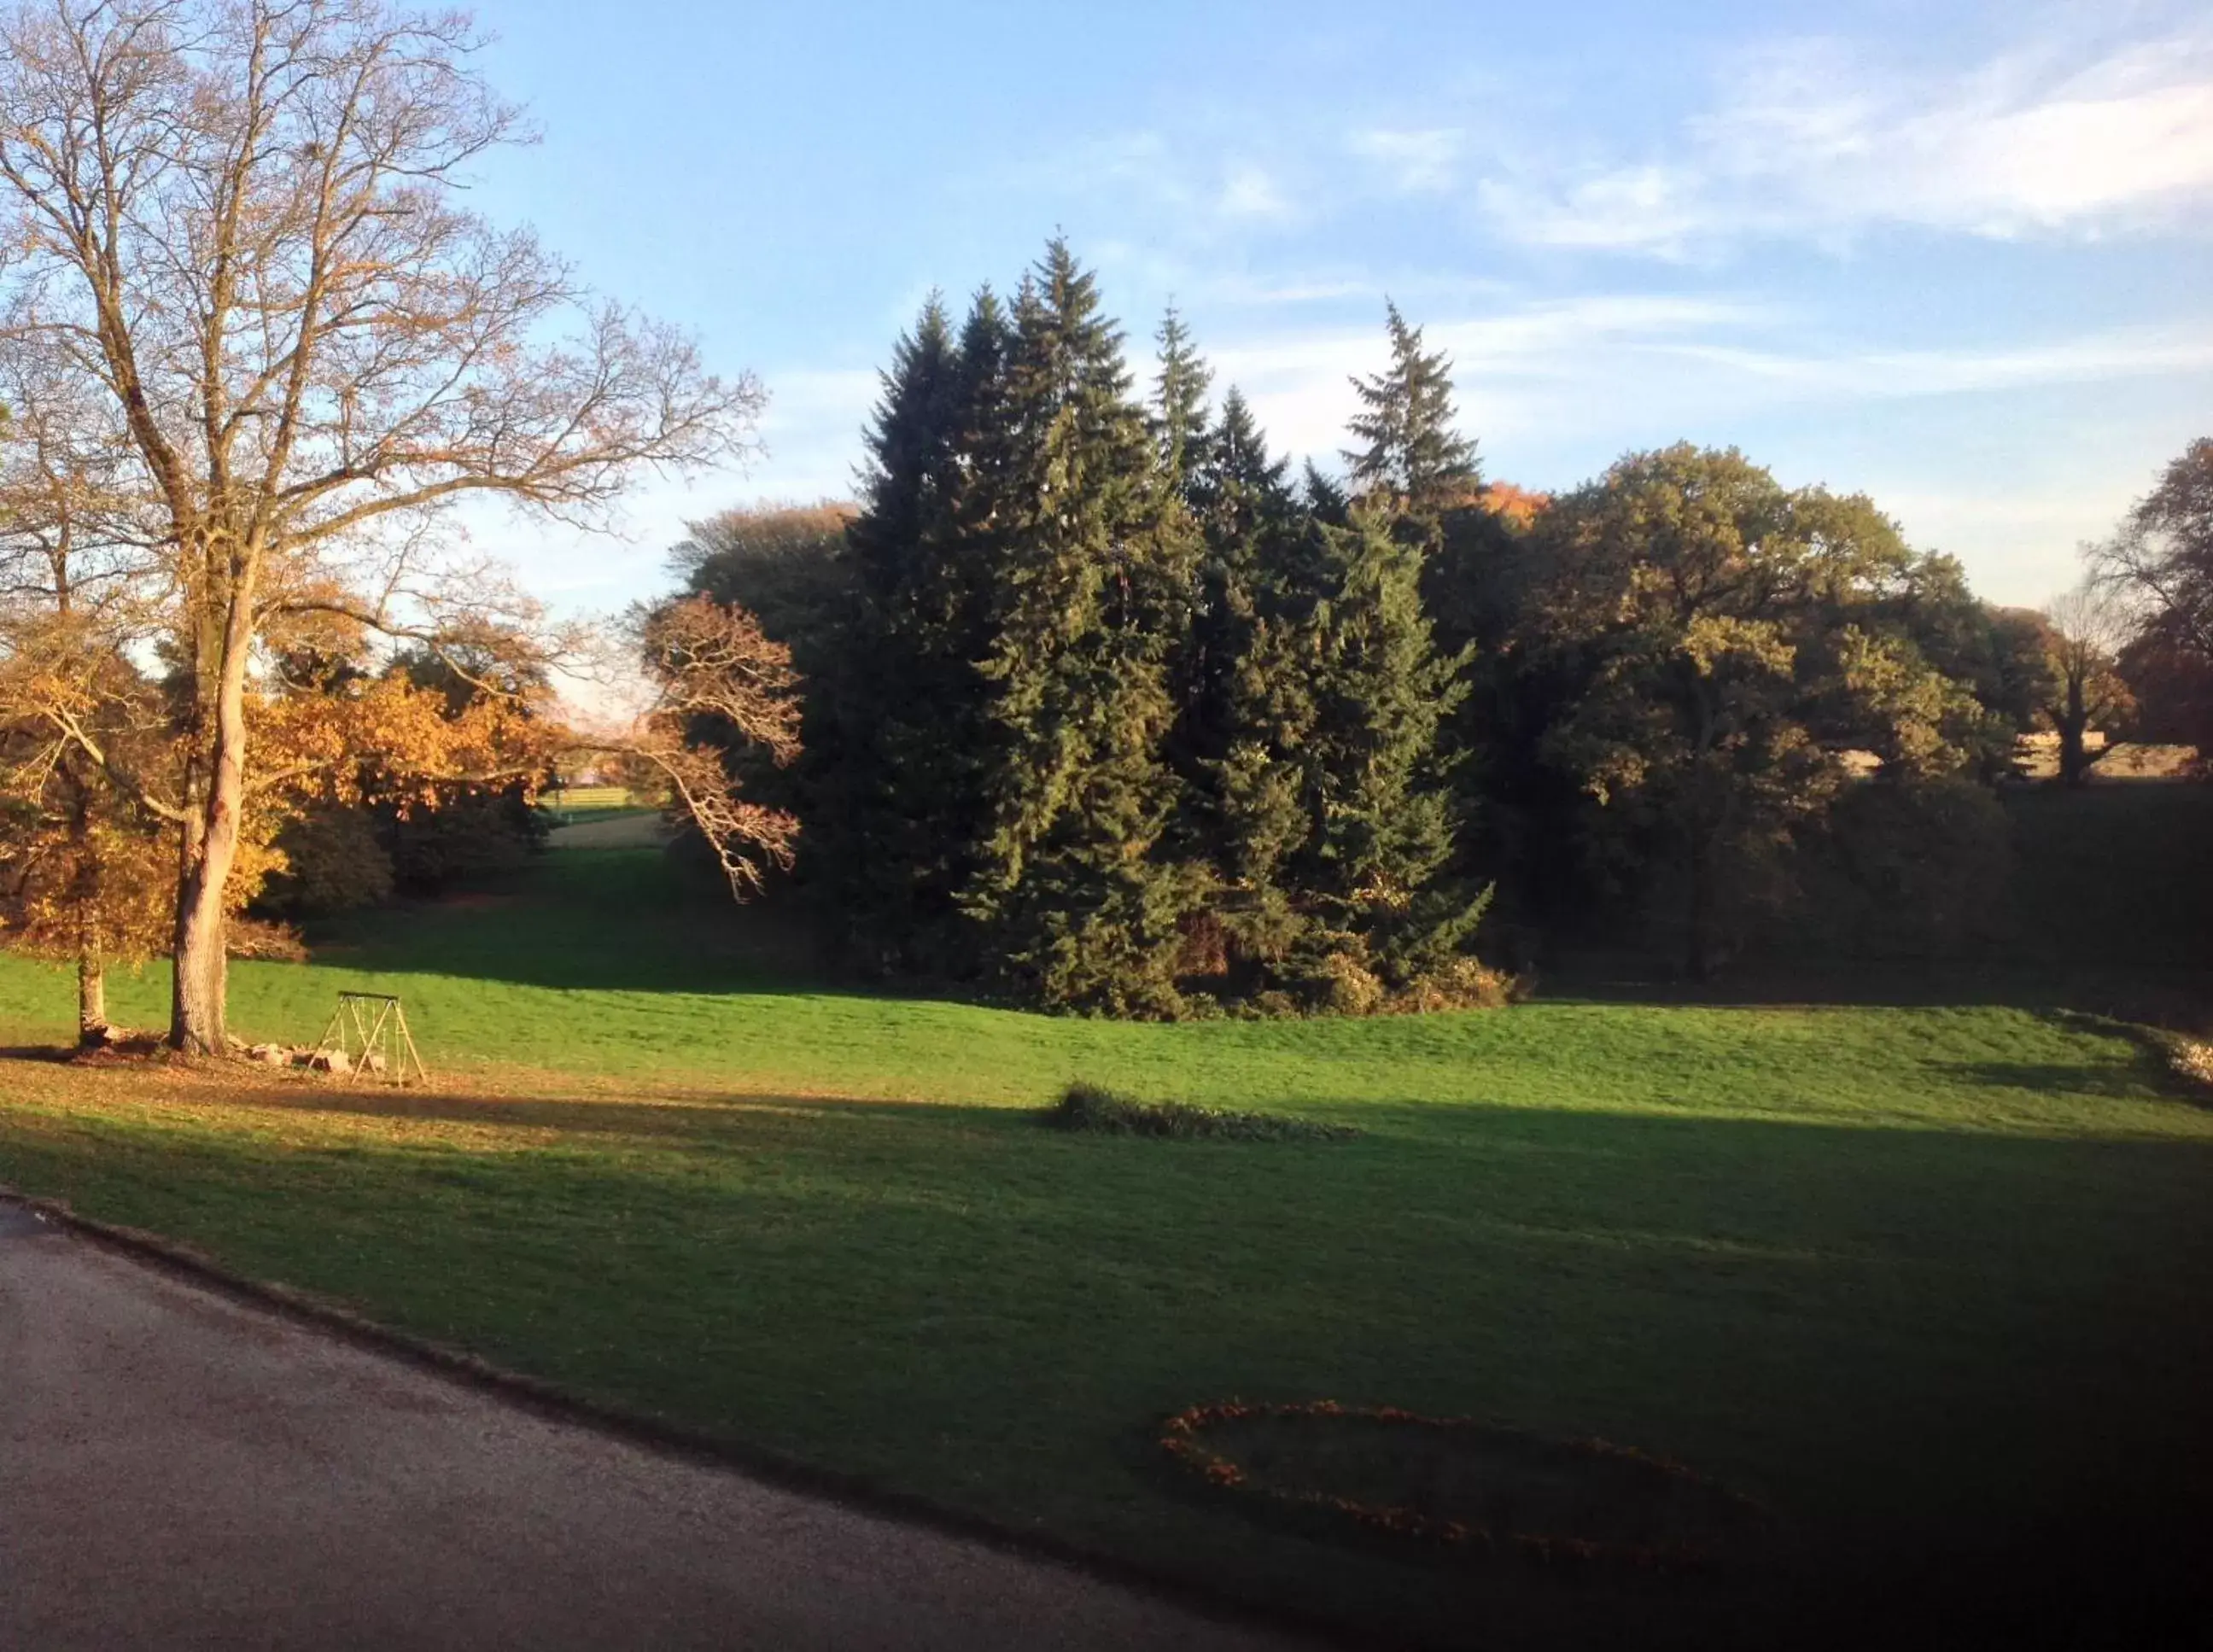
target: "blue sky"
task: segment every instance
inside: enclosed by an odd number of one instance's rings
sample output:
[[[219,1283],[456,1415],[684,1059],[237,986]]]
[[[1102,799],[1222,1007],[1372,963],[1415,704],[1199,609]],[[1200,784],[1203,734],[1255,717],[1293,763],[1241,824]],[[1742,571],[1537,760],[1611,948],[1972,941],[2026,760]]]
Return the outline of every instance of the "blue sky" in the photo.
[[[564,607],[609,607],[660,585],[660,555],[688,517],[749,500],[847,494],[877,369],[928,290],[1010,283],[1057,228],[1092,265],[1139,349],[1172,299],[1283,448],[1333,459],[1355,373],[1380,365],[1386,294],[1455,356],[1461,410],[1492,477],[1552,491],[1593,476],[1622,452],[1682,438],[1741,447],[1785,480],[1869,492],[1918,546],[1959,554],[1985,595],[2033,605],[2072,581],[2078,541],[2100,533],[2213,418],[2213,18],[2202,3],[1479,3],[737,4],[501,0],[479,8],[493,83],[528,107],[543,139],[487,166],[478,194],[495,220],[530,222],[598,288],[696,331],[716,367],[756,371],[771,393],[765,458],[744,472],[641,486],[623,543],[514,522],[479,528]]]

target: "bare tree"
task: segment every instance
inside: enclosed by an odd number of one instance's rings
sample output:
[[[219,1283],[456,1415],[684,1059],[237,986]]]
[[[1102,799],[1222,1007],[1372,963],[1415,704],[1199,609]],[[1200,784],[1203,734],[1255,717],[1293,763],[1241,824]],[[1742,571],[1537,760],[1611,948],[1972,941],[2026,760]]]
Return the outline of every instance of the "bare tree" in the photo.
[[[2043,614],[2051,633],[2047,644],[2056,693],[2042,710],[2059,735],[2059,778],[2067,786],[2082,785],[2091,765],[2087,734],[2132,710],[2131,693],[2115,670],[2118,655],[2133,630],[2127,610],[2111,588],[2093,577],[2049,602]]]
[[[2144,631],[2213,667],[2213,438],[2200,438],[2167,467],[2153,492],[2137,503],[2112,539],[2086,548],[2093,580],[2128,607]]]
[[[734,797],[716,748],[694,738],[704,722],[710,735],[730,735],[764,749],[776,763],[787,764],[798,754],[801,712],[789,649],[765,636],[753,615],[699,594],[668,604],[645,615],[640,626],[643,657],[655,696],[626,738],[603,741],[598,750],[627,752],[657,770],[716,853],[735,893],[741,899],[763,886],[763,861],[781,869],[790,866],[800,823],[789,814]]]
[[[223,904],[252,771],[246,701],[262,638],[288,617],[320,610],[430,643],[503,629],[489,613],[482,570],[442,554],[441,515],[468,495],[495,495],[575,521],[597,522],[640,466],[708,464],[743,448],[764,399],[755,381],[707,376],[687,338],[593,297],[527,233],[497,230],[459,203],[467,167],[522,133],[515,111],[491,94],[472,63],[479,41],[466,16],[408,13],[383,0],[37,0],[0,18],[0,360],[74,387],[79,445],[117,459],[136,509],[114,512],[101,552],[118,574],[159,586],[162,639],[184,683],[185,771],[174,798],[138,797],[177,831],[173,1044],[196,1052],[224,1045]],[[82,730],[75,747],[127,791],[133,780]]]

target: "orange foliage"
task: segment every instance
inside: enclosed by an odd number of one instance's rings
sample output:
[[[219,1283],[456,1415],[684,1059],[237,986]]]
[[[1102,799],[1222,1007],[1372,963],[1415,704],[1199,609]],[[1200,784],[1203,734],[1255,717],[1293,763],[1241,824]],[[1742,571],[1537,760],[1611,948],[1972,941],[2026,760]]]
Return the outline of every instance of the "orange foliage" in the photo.
[[[1528,491],[1509,482],[1494,481],[1486,485],[1479,501],[1481,507],[1517,528],[1527,528],[1553,503],[1552,495]]]

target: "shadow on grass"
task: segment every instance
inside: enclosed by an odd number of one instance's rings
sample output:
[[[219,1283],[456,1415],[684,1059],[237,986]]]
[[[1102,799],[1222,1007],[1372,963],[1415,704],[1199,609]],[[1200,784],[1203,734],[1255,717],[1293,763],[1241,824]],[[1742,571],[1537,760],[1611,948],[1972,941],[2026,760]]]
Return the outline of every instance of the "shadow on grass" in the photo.
[[[814,991],[823,974],[820,948],[793,892],[783,890],[771,900],[739,907],[723,886],[659,849],[552,851],[508,878],[440,899],[413,901],[320,921],[308,926],[311,960],[317,964],[378,973],[430,974],[570,990],[761,992]]]
[[[2097,1070],[2078,1064],[1997,1062],[1931,1064],[1936,1070],[1955,1080],[1982,1086],[2019,1090],[2054,1091],[2119,1100],[2142,1100],[2147,1088],[2202,1109],[2213,1105],[2213,1093],[2184,1082],[2154,1051],[2148,1050],[2132,1068],[2118,1070]]]
[[[2114,1626],[2198,1588],[2186,1547],[2211,1504],[2213,1345],[2191,1287],[2213,1264],[2213,1147],[2185,1139],[2130,1142],[1463,1105],[1317,1104],[1369,1133],[1331,1149],[1057,1137],[1019,1109],[768,1097],[524,1100],[280,1087],[223,1097],[225,1106],[325,1117],[328,1136],[227,1126],[188,1112],[85,1105],[78,1129],[46,1135],[0,1120],[0,1177],[109,1220],[173,1234],[244,1271],[352,1301],[374,1315],[572,1389],[1024,1528],[1041,1528],[1190,1582],[1326,1614],[1379,1638],[1587,1644],[1929,1644],[2007,1618],[2034,1644]],[[1793,1570],[1735,1626],[1736,1594],[1536,1584],[1271,1533],[1213,1498],[1170,1494],[1145,1466],[1148,1426],[1169,1410],[1228,1396],[1400,1405],[1654,1448],[1767,1496],[1802,1545]],[[391,1134],[388,1119],[556,1132],[553,1145]]]
[[[1709,983],[1692,982],[1655,971],[1642,973],[1633,960],[1570,962],[1542,977],[1540,995],[1551,1000],[1713,1008],[1776,1008],[1821,1005],[1881,1008],[1997,1007],[2110,1021],[2144,1021],[2181,1027],[2213,1015],[2213,967],[2070,968],[2063,966],[2005,968],[1930,967],[1910,964],[1817,969],[1780,964],[1744,967]]]
[[[223,1097],[225,1106],[281,1113],[442,1123],[594,1136],[690,1138],[700,1145],[715,1144],[750,1127],[767,1134],[843,1119],[925,1127],[951,1122],[997,1133],[1035,1125],[1036,1111],[918,1101],[831,1099],[749,1093],[716,1094],[552,1098],[394,1088],[383,1091],[334,1090],[306,1083],[242,1090]]]
[[[937,984],[902,980],[879,991],[835,975],[802,892],[783,887],[761,902],[739,907],[710,872],[658,850],[552,851],[502,883],[450,897],[358,913],[310,925],[311,954],[315,964],[387,975],[435,975],[556,989],[778,996],[936,998],[956,996]],[[1646,958],[1586,954],[1546,972],[1540,986],[1547,999],[1728,1007],[1823,1003],[1905,1007],[1985,1005],[2088,1012],[2183,1028],[2213,1014],[2213,966],[2132,968],[1899,964],[1840,968],[1766,961],[1708,984],[1671,978]]]

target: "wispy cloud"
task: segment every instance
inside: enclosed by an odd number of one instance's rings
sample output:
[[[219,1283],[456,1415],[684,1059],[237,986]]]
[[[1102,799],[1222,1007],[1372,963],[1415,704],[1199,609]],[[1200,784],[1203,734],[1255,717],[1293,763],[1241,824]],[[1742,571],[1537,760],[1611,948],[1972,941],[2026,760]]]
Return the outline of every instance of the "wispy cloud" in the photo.
[[[1390,190],[1401,194],[1443,193],[1456,186],[1466,137],[1457,128],[1372,129],[1356,131],[1348,137],[1345,147],[1353,156],[1369,164]]]
[[[1672,356],[1795,397],[1876,399],[1965,393],[2039,386],[2185,374],[2213,369],[2213,329],[2139,327],[2112,330],[2033,344],[1986,350],[1881,351],[1823,354],[1772,351],[1714,343],[1672,343],[1663,346]]]
[[[1981,350],[1903,350],[1804,342],[1804,317],[1757,302],[1623,294],[1530,302],[1430,323],[1427,343],[1451,352],[1464,424],[1475,431],[1507,431],[1526,446],[1669,440],[1688,430],[1753,418],[1764,410],[1837,406],[2189,375],[2213,370],[2213,326],[2116,329]],[[1296,454],[1332,455],[1355,402],[1350,380],[1382,366],[1386,346],[1378,329],[1333,329],[1250,335],[1213,356],[1221,381],[1241,387],[1277,444]],[[1558,485],[1559,476],[1520,479]]]
[[[1735,56],[1722,70],[1722,99],[1653,155],[1564,175],[1540,164],[1501,168],[1476,183],[1477,200],[1499,233],[1522,242],[1685,256],[1743,237],[1786,235],[1838,241],[1878,224],[1909,225],[1990,237],[2094,236],[2167,226],[2213,214],[2213,29],[2087,52],[2059,41],[2018,49],[1960,73],[1916,70],[1833,40],[1776,44]]]
[[[997,192],[1019,190],[1063,202],[1073,199],[1108,203],[1125,211],[1132,209],[1187,235],[1204,238],[1222,228],[1290,223],[1308,216],[1308,206],[1290,175],[1296,160],[1288,150],[1272,154],[1266,163],[1224,145],[1215,136],[1170,135],[1146,128],[1108,134],[985,170],[968,187]]]
[[[1283,221],[1296,216],[1293,203],[1275,177],[1266,169],[1253,162],[1240,161],[1228,165],[1216,204],[1218,211],[1232,218]]]

